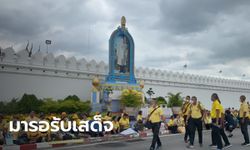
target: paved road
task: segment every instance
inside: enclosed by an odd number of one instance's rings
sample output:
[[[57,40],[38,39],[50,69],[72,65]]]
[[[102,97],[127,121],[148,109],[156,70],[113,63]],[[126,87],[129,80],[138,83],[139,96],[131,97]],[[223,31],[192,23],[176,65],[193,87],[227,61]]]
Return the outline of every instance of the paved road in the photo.
[[[66,147],[50,149],[53,150],[103,150],[118,150],[116,149],[123,150],[148,150],[151,142],[151,138],[147,138],[141,140],[133,141],[121,142],[117,142],[101,144],[87,145],[89,146],[83,145],[78,145]],[[163,145],[162,150],[187,150],[186,145],[183,141],[183,135],[169,135],[167,136],[161,137],[161,138]],[[230,141],[233,146],[228,149],[235,150],[250,150],[250,147],[242,147],[240,144],[242,143],[243,139],[239,129],[234,130],[234,136],[228,140],[230,140]],[[210,149],[208,145],[211,144],[211,139],[210,134],[211,133],[206,131],[204,134],[204,139],[203,137],[204,143],[204,147],[200,148],[197,143],[198,142],[197,135],[196,136],[195,143],[196,141],[195,148],[197,150],[208,150]]]

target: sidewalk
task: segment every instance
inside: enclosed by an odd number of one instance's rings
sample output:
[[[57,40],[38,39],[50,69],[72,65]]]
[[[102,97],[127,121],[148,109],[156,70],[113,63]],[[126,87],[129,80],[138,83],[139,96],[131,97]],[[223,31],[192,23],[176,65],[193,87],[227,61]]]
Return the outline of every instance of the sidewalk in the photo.
[[[0,150],[28,150],[45,149],[59,147],[67,146],[71,145],[80,144],[91,144],[103,142],[116,141],[133,140],[148,137],[152,136],[152,132],[149,130],[147,131],[133,135],[124,136],[120,135],[114,135],[110,136],[98,137],[92,138],[94,137],[89,138],[85,138],[72,140],[56,141],[39,143],[29,144],[20,145],[16,145],[0,146]],[[165,131],[160,131],[160,135],[164,135],[169,134]]]

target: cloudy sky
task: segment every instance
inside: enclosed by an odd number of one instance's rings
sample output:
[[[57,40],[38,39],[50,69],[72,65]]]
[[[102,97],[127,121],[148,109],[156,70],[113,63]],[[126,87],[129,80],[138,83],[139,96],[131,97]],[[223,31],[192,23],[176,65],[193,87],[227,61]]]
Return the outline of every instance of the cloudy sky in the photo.
[[[110,34],[119,26],[121,16],[126,16],[127,20],[127,26],[135,41],[135,63],[136,67],[143,67],[156,68],[183,72],[183,67],[186,63],[188,66],[185,72],[197,74],[218,76],[230,78],[245,79],[250,79],[250,1],[248,0],[140,0],[49,0],[0,0],[0,47],[5,48],[12,46],[18,51],[24,48],[28,40],[34,44],[34,49],[38,49],[40,44],[42,49],[45,53],[46,47],[44,42],[47,38],[53,41],[49,50],[57,55],[63,54],[69,57],[74,56],[78,58],[84,57],[89,60],[93,59],[108,62],[108,42]],[[222,70],[222,74],[218,74],[219,70]],[[244,73],[247,77],[241,77]]]

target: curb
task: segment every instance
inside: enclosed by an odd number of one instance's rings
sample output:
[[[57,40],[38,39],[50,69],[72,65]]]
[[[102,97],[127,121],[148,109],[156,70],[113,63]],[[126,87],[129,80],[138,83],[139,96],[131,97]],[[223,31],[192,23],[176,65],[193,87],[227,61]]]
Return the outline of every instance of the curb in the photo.
[[[72,145],[81,144],[93,144],[102,142],[115,141],[122,141],[138,139],[152,136],[152,132],[142,132],[136,135],[122,136],[116,136],[108,137],[110,136],[103,137],[87,138],[71,140],[57,141],[47,142],[30,144],[18,145],[0,146],[0,150],[29,150],[44,149],[55,148]],[[167,133],[165,132],[160,132],[160,135],[164,135]]]

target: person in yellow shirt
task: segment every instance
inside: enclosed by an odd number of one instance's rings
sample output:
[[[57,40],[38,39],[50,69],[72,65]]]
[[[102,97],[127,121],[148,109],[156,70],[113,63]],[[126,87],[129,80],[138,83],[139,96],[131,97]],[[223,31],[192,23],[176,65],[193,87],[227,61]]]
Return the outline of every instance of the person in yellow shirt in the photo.
[[[5,143],[5,135],[7,131],[6,126],[6,120],[5,122],[3,114],[0,114],[0,145],[6,144]]]
[[[118,134],[120,131],[120,126],[118,120],[118,118],[114,116],[112,119],[113,128],[112,133],[113,134]]]
[[[177,128],[178,128],[176,120],[173,115],[170,117],[169,123],[168,121],[167,125],[167,129],[170,130],[171,133],[176,134],[177,132]]]
[[[202,122],[205,110],[201,103],[197,101],[197,97],[195,96],[192,97],[192,102],[193,102],[189,110],[189,115],[188,113],[187,121],[190,117],[190,121],[185,123],[189,124],[190,130],[190,142],[187,148],[194,148],[194,142],[196,128],[198,131],[198,133],[199,143],[202,148],[203,139],[202,129]]]
[[[137,119],[136,118],[137,122],[142,122],[143,121],[142,112],[141,110],[138,112]]]
[[[241,131],[243,135],[245,142],[241,144],[243,145],[241,146],[250,146],[249,136],[248,131],[248,125],[249,117],[248,119],[249,113],[248,105],[246,101],[246,97],[243,95],[241,96],[240,97],[240,101],[241,103],[239,112],[240,122]]]
[[[112,119],[112,115],[110,111],[108,112],[107,113],[105,117],[104,116],[102,120],[105,121],[111,121]]]
[[[204,117],[204,121],[205,127],[208,131],[209,130],[211,129],[212,120],[211,115],[209,111],[206,111],[206,113]]]
[[[188,111],[190,108],[191,104],[190,100],[190,96],[186,96],[185,102],[183,104],[181,110],[184,120],[184,122],[187,122],[187,118],[189,111]],[[187,144],[188,141],[189,136],[190,138],[190,130],[188,124],[186,124],[185,127],[185,131],[184,140]]]
[[[138,113],[136,120],[135,129],[137,131],[143,131],[144,130],[144,126],[143,121],[142,111],[140,110]]]
[[[211,146],[217,146],[217,149],[220,150],[223,148],[221,136],[221,128],[223,128],[224,121],[222,117],[224,109],[223,108],[220,101],[218,94],[214,93],[213,93],[211,97],[212,105],[211,111],[212,125],[212,142],[215,142],[211,144],[213,145]]]
[[[129,115],[126,113],[124,113],[122,117],[121,117],[119,121],[120,129],[122,131],[123,131],[129,128],[130,126]]]
[[[161,124],[161,121],[165,121],[164,117],[163,116],[163,112],[160,106],[158,106],[156,98],[155,100],[154,98],[151,102],[151,107],[149,109],[149,115],[147,120],[151,122],[151,124],[153,135],[152,143],[150,147],[150,150],[155,150],[156,142],[157,144],[156,150],[160,149],[162,145],[162,144],[159,137],[159,132]]]

